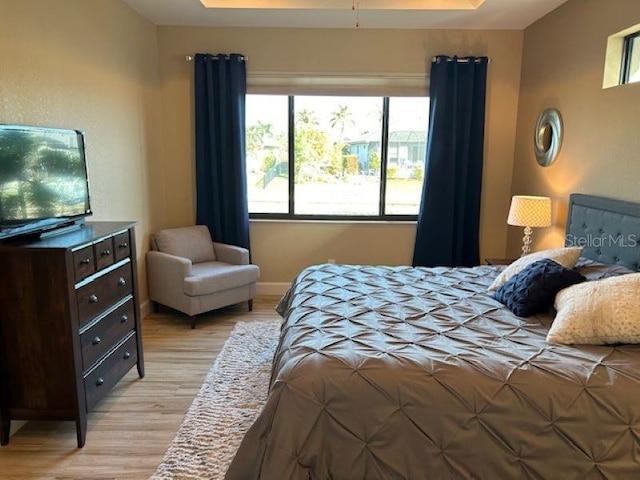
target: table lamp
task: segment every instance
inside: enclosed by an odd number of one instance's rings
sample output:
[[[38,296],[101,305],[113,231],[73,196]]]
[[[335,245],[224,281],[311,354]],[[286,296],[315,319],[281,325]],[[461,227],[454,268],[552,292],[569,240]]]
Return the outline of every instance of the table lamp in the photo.
[[[551,218],[551,199],[548,197],[515,195],[512,199],[507,222],[509,225],[525,227],[524,232],[522,251],[521,257],[527,255],[530,251],[532,227],[547,227],[552,225]]]

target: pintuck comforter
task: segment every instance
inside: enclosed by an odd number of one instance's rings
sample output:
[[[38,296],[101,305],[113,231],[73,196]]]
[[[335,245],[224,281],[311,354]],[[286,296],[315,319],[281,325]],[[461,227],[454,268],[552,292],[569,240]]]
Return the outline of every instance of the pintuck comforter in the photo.
[[[500,267],[442,268],[378,267],[323,265],[303,270],[277,308],[285,320],[274,362],[270,391],[264,410],[246,435],[227,474],[227,480],[343,479],[535,479],[640,478],[640,349],[636,346],[599,347],[550,345],[545,339],[551,317],[518,318],[491,297],[487,289]]]

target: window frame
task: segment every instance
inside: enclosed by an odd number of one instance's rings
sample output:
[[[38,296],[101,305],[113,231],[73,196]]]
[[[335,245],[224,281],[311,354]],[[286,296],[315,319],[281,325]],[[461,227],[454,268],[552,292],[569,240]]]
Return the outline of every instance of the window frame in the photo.
[[[631,34],[625,36],[623,40],[623,49],[621,66],[620,79],[620,85],[629,84],[629,80],[631,72],[630,71],[632,59],[634,40],[640,36],[640,30]]]
[[[370,95],[383,99],[380,164],[380,193],[377,215],[349,215],[327,214],[295,214],[295,106],[295,97],[301,95],[287,94],[288,104],[288,213],[249,213],[249,219],[304,221],[336,221],[359,222],[416,222],[419,215],[401,214],[385,214],[386,200],[386,189],[388,157],[390,98],[396,97],[385,95]],[[422,180],[424,185],[425,173]]]

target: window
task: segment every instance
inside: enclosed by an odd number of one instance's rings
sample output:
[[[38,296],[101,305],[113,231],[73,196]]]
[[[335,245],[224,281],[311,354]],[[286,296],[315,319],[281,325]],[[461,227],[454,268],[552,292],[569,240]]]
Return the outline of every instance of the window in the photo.
[[[424,97],[308,96],[246,95],[246,113],[247,170],[249,211],[253,218],[282,218],[373,219],[398,220],[414,219],[418,212],[423,180],[428,122],[429,99]]]
[[[640,31],[624,37],[623,56],[621,76],[621,84],[640,82]]]
[[[289,159],[288,134],[288,98],[284,96],[260,95],[246,95],[246,161],[249,209],[250,213],[288,213],[289,209],[288,168]]]

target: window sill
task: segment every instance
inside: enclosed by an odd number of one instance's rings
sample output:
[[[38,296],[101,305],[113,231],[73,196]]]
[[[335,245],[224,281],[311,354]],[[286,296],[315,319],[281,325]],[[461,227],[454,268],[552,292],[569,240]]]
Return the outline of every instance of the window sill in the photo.
[[[250,218],[250,224],[254,223],[257,224],[335,224],[363,225],[415,225],[418,220],[381,220],[377,219],[365,220],[359,220],[347,219],[343,220],[337,219],[278,219],[256,218]]]

